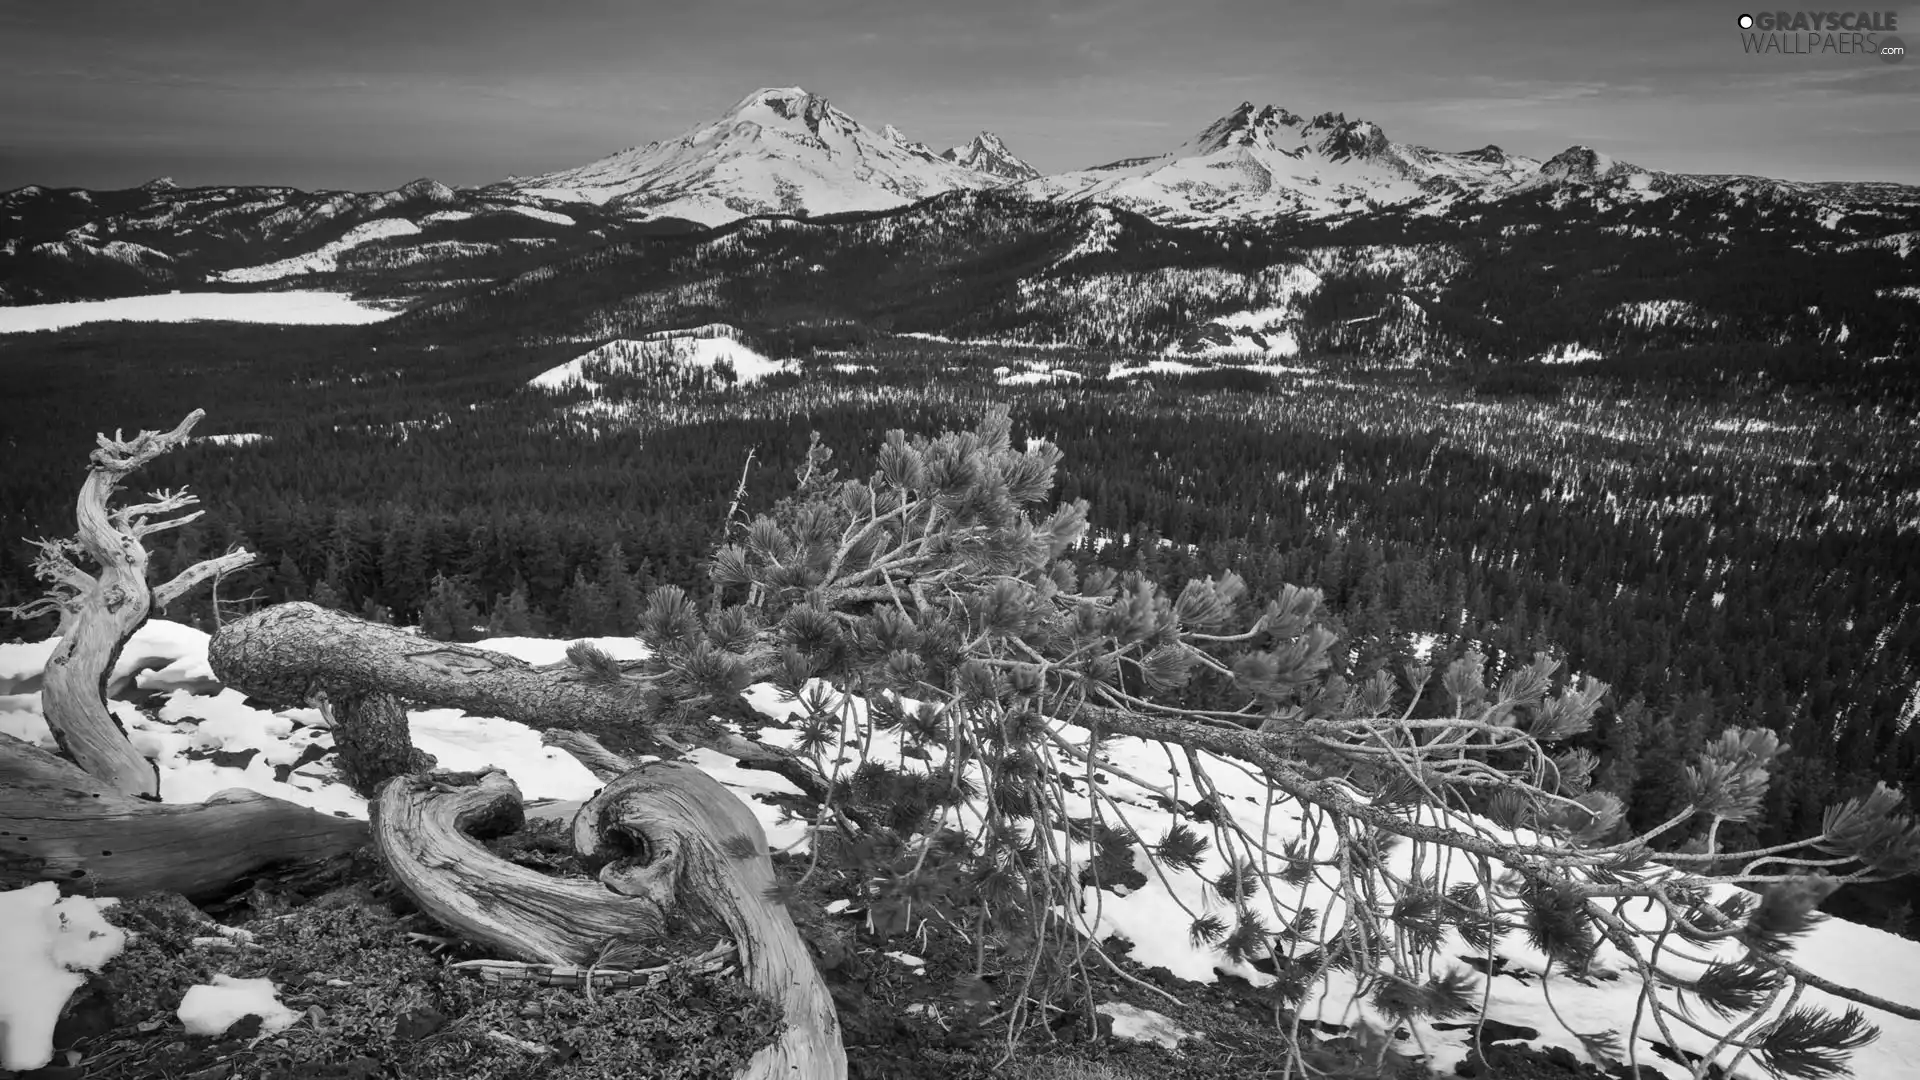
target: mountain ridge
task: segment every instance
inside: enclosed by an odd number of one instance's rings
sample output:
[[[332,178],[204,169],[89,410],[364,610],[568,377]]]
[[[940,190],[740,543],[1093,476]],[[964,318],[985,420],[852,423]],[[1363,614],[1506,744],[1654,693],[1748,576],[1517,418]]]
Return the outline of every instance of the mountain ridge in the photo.
[[[460,189],[424,177],[384,192],[304,191],[288,187],[181,187],[162,177],[135,188],[101,191],[28,185],[0,195],[0,303],[22,304],[131,295],[206,282],[257,283],[368,269],[418,267],[407,280],[429,289],[483,266],[522,272],[563,251],[645,233],[688,232],[766,216],[835,221],[849,214],[891,213],[949,193],[996,192],[1028,202],[1123,209],[1160,225],[1205,230],[1331,228],[1401,243],[1417,219],[1471,231],[1483,220],[1518,229],[1594,215],[1619,216],[1617,227],[1724,246],[1727,228],[1789,228],[1818,246],[1876,242],[1920,222],[1920,187],[1878,182],[1805,182],[1736,175],[1662,172],[1619,160],[1601,149],[1576,144],[1542,161],[1489,144],[1455,153],[1392,140],[1379,124],[1337,112],[1306,113],[1247,100],[1162,153],[1043,176],[990,131],[940,152],[887,124],[876,130],[801,87],[768,87],[748,94],[715,121],[569,169]]]

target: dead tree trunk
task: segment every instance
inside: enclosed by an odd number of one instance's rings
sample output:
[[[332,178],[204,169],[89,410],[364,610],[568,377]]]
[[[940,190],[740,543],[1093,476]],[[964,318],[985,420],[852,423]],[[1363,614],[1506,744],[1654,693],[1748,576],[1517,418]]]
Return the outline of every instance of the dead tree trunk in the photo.
[[[136,752],[106,706],[103,687],[124,645],[155,606],[163,608],[199,582],[247,566],[253,557],[243,550],[193,566],[166,584],[150,589],[147,583],[148,554],[142,543],[144,536],[197,519],[201,512],[155,521],[154,516],[192,506],[197,500],[183,491],[151,493],[152,502],[110,511],[108,504],[127,475],[183,442],[205,413],[197,409],[171,432],[142,431],[131,440],[101,435],[76,504],[77,539],[40,541],[35,574],[50,584],[49,597],[10,611],[21,618],[59,612],[61,641],[44,669],[43,712],[61,750],[89,774],[120,794],[157,798],[158,780],[153,764]],[[81,552],[100,567],[97,575],[82,570],[68,555]]]
[[[53,880],[66,892],[127,897],[154,891],[174,891],[195,899],[222,893],[238,880],[271,865],[321,861],[356,850],[369,840],[364,822],[333,817],[246,790],[222,791],[203,803],[167,805],[124,795],[71,764],[23,741],[0,734],[0,888],[20,887],[42,880]]]
[[[353,850],[367,839],[367,826],[245,791],[221,792],[203,804],[161,806],[157,770],[132,745],[108,707],[104,689],[121,650],[152,608],[163,608],[199,583],[250,564],[253,555],[242,550],[196,564],[164,584],[149,590],[144,536],[198,518],[199,512],[163,520],[152,518],[196,503],[185,491],[153,493],[152,502],[113,510],[108,505],[126,475],[183,442],[205,412],[195,410],[172,432],[143,431],[130,440],[102,435],[77,502],[77,540],[41,540],[35,573],[51,586],[47,598],[7,611],[20,618],[58,612],[60,640],[43,672],[42,705],[47,722],[68,762],[17,739],[0,736],[0,884],[53,880],[69,891],[121,896],[162,889],[198,896],[220,892],[238,879],[270,864],[323,859]],[[98,575],[84,572],[69,556],[81,552],[99,566]]]
[[[627,966],[657,959],[661,943],[705,944],[717,936],[734,942],[747,983],[782,1005],[786,1024],[779,1041],[757,1053],[739,1080],[844,1080],[847,1068],[835,1007],[800,934],[785,910],[764,895],[774,879],[763,830],[749,809],[720,783],[690,764],[657,761],[628,770],[580,809],[574,824],[575,849],[600,867],[596,884],[556,880],[498,859],[471,838],[519,827],[522,811],[518,790],[500,771],[393,778],[385,785],[374,809],[374,838],[396,881],[435,919],[467,938],[529,962],[578,966]]]

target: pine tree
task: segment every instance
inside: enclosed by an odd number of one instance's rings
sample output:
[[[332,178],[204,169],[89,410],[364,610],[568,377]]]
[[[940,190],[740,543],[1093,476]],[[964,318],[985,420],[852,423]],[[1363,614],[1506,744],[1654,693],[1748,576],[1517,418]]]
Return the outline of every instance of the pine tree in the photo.
[[[274,588],[278,591],[283,602],[294,602],[308,599],[308,588],[304,577],[298,569],[290,555],[283,555],[276,566],[273,581]]]
[[[572,583],[566,591],[563,602],[565,613],[565,630],[568,637],[585,637],[606,636],[617,632],[614,608],[605,591],[598,582],[589,579],[583,567],[577,570]]]
[[[377,554],[370,524],[365,517],[347,510],[336,511],[324,547],[325,579],[341,596],[364,595],[376,584],[379,572]]]
[[[1621,841],[1622,800],[1593,786],[1597,758],[1569,741],[1589,731],[1609,687],[1589,677],[1555,687],[1560,661],[1466,655],[1402,688],[1386,672],[1349,684],[1320,591],[1282,584],[1257,595],[1234,573],[1164,584],[1149,573],[1077,568],[1065,558],[1088,530],[1085,502],[1029,510],[1049,496],[1061,455],[1049,444],[1016,451],[1003,409],[970,430],[920,440],[890,431],[869,479],[839,481],[816,439],[794,494],[732,536],[710,559],[715,605],[670,586],[651,590],[637,633],[652,653],[634,690],[651,714],[708,715],[753,683],[770,682],[794,703],[798,748],[825,777],[854,753],[845,720],[896,731],[926,772],[867,757],[833,787],[835,814],[861,827],[817,832],[813,840],[868,886],[868,926],[879,935],[913,933],[926,919],[982,927],[988,943],[1021,955],[1024,985],[1000,990],[1023,1003],[1040,979],[1067,979],[1088,956],[1087,876],[1144,858],[1160,879],[1202,874],[1218,908],[1190,910],[1189,936],[1235,959],[1284,967],[1277,1003],[1298,1003],[1331,967],[1344,968],[1386,1018],[1455,1016],[1483,1000],[1468,972],[1444,967],[1448,930],[1482,953],[1516,929],[1551,960],[1548,976],[1584,975],[1604,944],[1649,991],[1636,1025],[1699,1024],[1697,1004],[1746,1031],[1787,991],[1813,978],[1788,955],[1838,881],[1883,881],[1920,870],[1920,827],[1889,788],[1829,809],[1818,835],[1751,854],[1730,849],[1733,833],[1762,807],[1782,746],[1769,730],[1704,734],[1706,703],[1695,699],[1666,751],[1678,756],[1669,815]],[[1103,783],[1069,783],[1112,768],[1101,748],[1115,737],[1165,744],[1176,785],[1157,796],[1183,819],[1161,838],[1098,832],[1074,806],[1088,799],[1097,823],[1127,821],[1128,802]],[[1784,1076],[1817,1077],[1872,1033],[1859,1016],[1798,1010],[1761,1025],[1747,1052]],[[1271,845],[1261,823],[1287,805],[1338,842]],[[1609,1069],[1638,1054],[1640,1030],[1581,1032],[1588,1054]],[[1414,868],[1460,859],[1486,870],[1449,883],[1406,875],[1389,853],[1411,845]],[[1207,778],[1241,771],[1265,782],[1270,806],[1238,807]],[[604,616],[605,596],[581,573],[568,593],[574,632]],[[1732,939],[1746,950],[1738,965],[1698,967],[1690,951],[1707,940]],[[1760,903],[1707,901],[1710,878],[1761,889]],[[1320,875],[1340,881],[1337,918],[1305,903]],[[1665,904],[1675,929],[1627,918],[1629,897]],[[1196,708],[1178,697],[1199,673],[1221,682],[1219,700]],[[1648,859],[1652,843],[1681,837],[1693,848]],[[978,828],[959,838],[951,812],[966,803]],[[1318,948],[1304,949],[1320,920],[1343,928]],[[1058,841],[1060,833],[1095,840],[1086,859]],[[1021,1003],[1008,1016],[1016,1027],[1032,1018]],[[1826,873],[1803,871],[1812,854]]]
[[[489,616],[487,633],[489,637],[511,637],[532,636],[540,632],[530,607],[526,583],[516,579],[511,593],[504,597],[497,594]]]
[[[462,581],[435,574],[430,586],[428,596],[421,609],[421,631],[428,637],[441,641],[468,642],[478,640],[479,635],[476,629],[479,617],[474,608],[468,588]]]
[[[315,604],[329,609],[348,612],[351,608],[346,598],[339,594],[328,580],[324,578],[314,587],[311,599]]]
[[[644,600],[635,576],[628,570],[622,545],[614,540],[602,551],[597,582],[610,609],[611,634],[631,635],[637,630]]]

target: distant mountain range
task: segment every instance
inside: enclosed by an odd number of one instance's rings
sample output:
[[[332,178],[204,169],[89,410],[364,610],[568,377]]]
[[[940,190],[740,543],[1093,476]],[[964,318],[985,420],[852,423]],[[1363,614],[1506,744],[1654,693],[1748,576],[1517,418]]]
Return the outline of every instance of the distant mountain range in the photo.
[[[1803,184],[1744,177],[1664,173],[1621,162],[1588,147],[1574,146],[1543,162],[1491,146],[1453,154],[1390,140],[1379,125],[1333,112],[1307,117],[1281,107],[1247,102],[1167,152],[1044,177],[991,132],[939,154],[888,125],[876,131],[800,87],[759,89],[718,119],[671,140],[626,150],[580,168],[507,181],[487,189],[557,204],[587,202],[641,218],[678,217],[711,225],[760,213],[818,214],[890,208],[945,191],[1005,186],[1024,198],[1107,203],[1178,225],[1360,215],[1390,207],[1424,214],[1442,214],[1458,204],[1492,201],[1545,188],[1605,201],[1648,201],[1674,191],[1736,186],[1773,197],[1844,204],[1887,200],[1920,201],[1920,189],[1889,184]]]
[[[372,273],[396,298],[533,270],[561,254],[647,235],[697,232],[763,216],[825,221],[851,214],[890,213],[941,196],[978,192],[1035,204],[1122,210],[1176,231],[1251,230],[1272,237],[1318,229],[1321,243],[1402,242],[1424,223],[1464,230],[1529,230],[1601,215],[1606,229],[1724,247],[1735,228],[1785,231],[1786,242],[1827,251],[1895,248],[1903,262],[1920,221],[1920,187],[1881,183],[1799,183],[1747,176],[1691,175],[1650,170],[1577,145],[1543,162],[1492,146],[1452,153],[1392,141],[1376,122],[1246,102],[1163,153],[1043,176],[990,131],[941,152],[889,125],[874,129],[799,86],[756,90],[711,123],[571,169],[459,190],[424,178],[389,192],[304,191],[285,187],[177,187],[165,179],[118,192],[28,186],[0,195],[0,303],[17,304],[117,296],[211,284],[242,285],[346,275],[363,289]]]

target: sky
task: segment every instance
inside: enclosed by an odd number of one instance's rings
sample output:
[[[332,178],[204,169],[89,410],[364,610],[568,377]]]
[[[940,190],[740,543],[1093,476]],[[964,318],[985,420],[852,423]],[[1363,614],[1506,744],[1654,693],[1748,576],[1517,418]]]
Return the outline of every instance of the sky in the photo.
[[[1394,139],[1449,151],[1495,145],[1540,158],[1581,143],[1648,168],[1692,172],[1748,172],[1791,179],[1920,180],[1920,56],[1895,65],[1861,54],[1748,54],[1736,22],[1749,0],[1355,0],[703,0],[162,0],[61,0],[0,6],[0,191],[26,184],[120,188],[166,174],[182,184],[286,184],[306,188],[388,189],[423,175],[461,186],[581,165],[624,147],[670,137],[712,119],[759,86],[804,86],[876,129],[891,122],[909,137],[943,148],[990,129],[1043,172],[1055,172],[1168,150],[1245,100],[1374,120]],[[1904,38],[1920,47],[1920,7],[1896,12]]]

